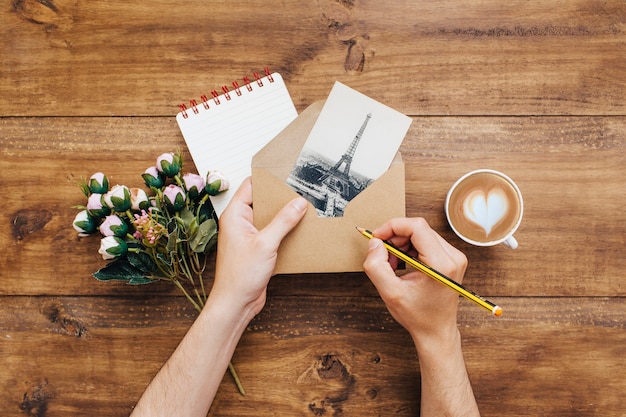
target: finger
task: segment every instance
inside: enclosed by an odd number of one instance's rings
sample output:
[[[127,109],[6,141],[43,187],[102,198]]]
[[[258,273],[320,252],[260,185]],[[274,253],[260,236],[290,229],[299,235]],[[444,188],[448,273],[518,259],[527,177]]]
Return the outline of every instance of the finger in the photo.
[[[307,201],[303,197],[298,197],[286,204],[276,215],[272,220],[261,232],[263,238],[267,238],[272,243],[274,247],[278,247],[283,238],[297,225],[304,216],[308,205]]]
[[[419,253],[427,253],[429,248],[439,248],[440,244],[437,238],[438,235],[430,227],[426,220],[422,218],[394,218],[382,225],[374,231],[374,235],[384,240],[389,240],[397,246],[402,246],[410,241]]]
[[[382,226],[380,233],[384,236],[390,236],[391,242],[404,242],[407,238],[418,253],[418,258],[427,264],[445,274],[446,273],[456,272],[459,256],[451,257],[449,254],[451,250],[448,243],[433,230],[425,219],[421,218],[397,218],[389,221]]]
[[[438,235],[439,240],[443,249],[453,261],[457,267],[456,269],[458,273],[456,280],[461,283],[466,270],[468,265],[468,260],[465,254],[453,246],[442,237]]]
[[[226,208],[219,217],[220,228],[226,227],[232,224],[238,224],[238,222],[234,222],[234,219],[245,219],[248,223],[252,224],[252,211],[251,207],[252,201],[252,186],[250,178],[246,178],[241,184],[231,199]]]
[[[395,246],[403,250],[407,248],[410,244],[410,234],[403,236],[399,235],[395,232],[393,224],[403,219],[391,219],[380,226],[371,233],[378,238],[382,240],[389,241]]]
[[[388,260],[388,253],[381,240],[377,238],[372,238],[369,242],[369,249],[365,260],[363,266],[365,272],[378,291],[383,295],[387,286],[386,284],[390,277],[397,278],[394,271]]]
[[[251,178],[247,177],[241,184],[238,189],[233,196],[231,201],[234,201],[242,203],[248,206],[252,204],[252,185]]]

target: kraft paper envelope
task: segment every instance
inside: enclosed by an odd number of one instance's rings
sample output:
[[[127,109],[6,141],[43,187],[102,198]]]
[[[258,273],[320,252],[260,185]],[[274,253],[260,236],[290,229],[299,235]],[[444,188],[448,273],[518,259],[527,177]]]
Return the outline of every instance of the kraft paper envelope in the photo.
[[[343,217],[318,217],[315,208],[310,204],[303,220],[283,241],[279,249],[277,263],[274,273],[297,273],[346,272],[363,271],[362,264],[366,255],[368,242],[354,227],[373,229],[392,217],[405,217],[405,188],[404,165],[399,152],[387,171],[347,204]],[[259,230],[266,226],[280,209],[299,195],[285,183],[291,172],[324,104],[324,100],[311,105],[268,144],[252,158],[252,173],[254,224]]]

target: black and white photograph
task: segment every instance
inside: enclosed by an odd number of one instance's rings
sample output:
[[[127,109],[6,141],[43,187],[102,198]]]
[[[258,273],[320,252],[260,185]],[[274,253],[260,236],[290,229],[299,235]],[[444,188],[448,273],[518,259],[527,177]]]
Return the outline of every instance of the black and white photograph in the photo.
[[[336,81],[287,181],[288,185],[305,198],[316,208],[319,217],[342,217],[347,204],[387,170],[399,148],[411,122],[410,118]]]

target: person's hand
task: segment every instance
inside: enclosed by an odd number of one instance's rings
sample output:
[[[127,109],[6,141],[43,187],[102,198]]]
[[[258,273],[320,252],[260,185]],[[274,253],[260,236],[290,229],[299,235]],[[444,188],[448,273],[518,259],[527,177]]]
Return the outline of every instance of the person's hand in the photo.
[[[210,296],[219,298],[226,302],[230,307],[237,308],[251,320],[263,307],[265,303],[267,285],[275,267],[278,248],[282,240],[303,218],[307,205],[306,199],[299,197],[286,204],[263,230],[259,231],[253,226],[252,195],[252,186],[249,177],[242,184],[220,217],[215,279]]]
[[[457,293],[431,278],[416,270],[399,277],[395,272],[399,260],[387,252],[380,239],[386,240],[457,282],[461,283],[467,264],[467,259],[463,253],[453,247],[434,231],[423,218],[398,218],[389,221],[373,231],[374,238],[370,240],[368,253],[363,268],[375,286],[393,317],[411,334],[419,350],[420,345],[444,343],[457,335],[456,317],[459,297]]]

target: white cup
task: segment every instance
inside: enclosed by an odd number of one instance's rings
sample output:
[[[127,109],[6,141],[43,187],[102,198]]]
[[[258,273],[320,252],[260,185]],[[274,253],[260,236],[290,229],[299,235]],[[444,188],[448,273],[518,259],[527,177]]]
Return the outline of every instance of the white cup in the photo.
[[[519,247],[514,235],[522,221],[524,206],[521,192],[513,180],[502,172],[489,169],[479,169],[467,173],[457,180],[448,191],[445,203],[445,210],[448,223],[457,236],[471,245],[484,247],[497,245],[501,243],[513,249]],[[485,232],[485,239],[478,240],[467,236],[454,223],[462,223],[461,219],[455,220],[454,216],[460,217],[458,211],[462,209],[471,213],[477,212],[474,218],[476,221],[471,223],[478,228],[489,230],[494,226],[490,223],[497,221],[499,214],[498,210],[506,210],[506,208],[502,209],[499,201],[498,192],[492,193],[491,189],[484,189],[473,193],[471,199],[467,193],[474,188],[467,185],[473,182],[478,183],[483,180],[496,183],[509,184],[510,188],[503,187],[516,196],[516,201],[512,201],[519,207],[519,214],[516,221],[511,223],[503,232],[499,233],[500,237],[489,239],[489,231]],[[511,193],[508,199],[503,197],[505,201],[515,200],[515,196],[510,199]],[[490,203],[493,209],[489,213]],[[472,210],[476,205],[476,211]],[[464,219],[468,218],[464,214]]]

